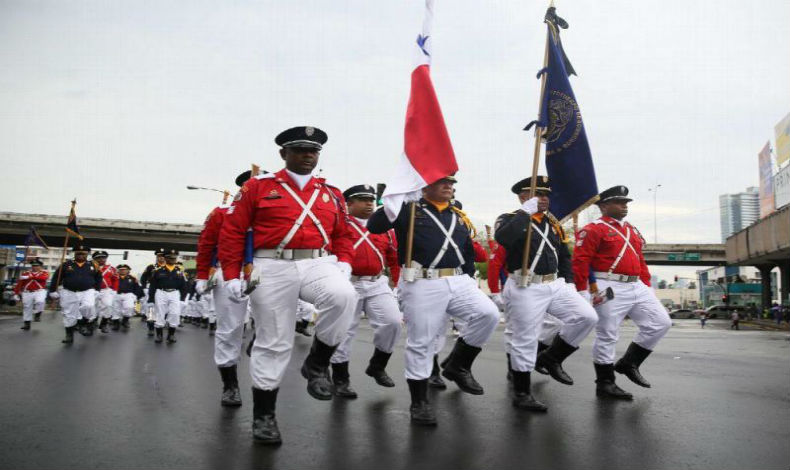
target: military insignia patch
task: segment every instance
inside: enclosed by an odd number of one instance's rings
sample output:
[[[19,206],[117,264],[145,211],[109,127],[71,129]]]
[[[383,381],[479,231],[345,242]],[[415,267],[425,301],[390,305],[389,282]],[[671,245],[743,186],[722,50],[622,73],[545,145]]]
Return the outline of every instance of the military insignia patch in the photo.
[[[306,136],[310,137],[311,136],[314,134],[315,130],[313,127],[308,126],[308,127],[305,128],[305,132]]]
[[[573,97],[569,95],[556,90],[551,90],[548,106],[548,129],[545,135],[545,139],[547,143],[555,143],[552,150],[546,152],[547,156],[561,152],[567,149],[577,140],[582,129],[582,121],[578,106]]]

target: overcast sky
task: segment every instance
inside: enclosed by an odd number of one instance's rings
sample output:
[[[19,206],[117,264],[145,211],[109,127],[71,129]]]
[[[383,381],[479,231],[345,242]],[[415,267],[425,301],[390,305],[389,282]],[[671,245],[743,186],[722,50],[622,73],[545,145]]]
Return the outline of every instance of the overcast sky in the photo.
[[[324,177],[343,189],[353,184],[385,182],[401,152],[413,43],[422,25],[422,0],[130,1],[0,1],[0,159],[5,177],[0,188],[0,211],[66,215],[70,198],[77,197],[79,216],[200,223],[221,196],[185,190],[187,184],[233,189],[233,178],[254,162],[273,171],[282,167],[273,138],[282,129],[307,123],[326,130],[330,138],[320,158]],[[785,0],[745,1],[629,1],[557,0],[558,13],[572,25],[563,35],[563,44],[579,76],[571,79],[585,122],[600,188],[625,183],[634,198],[630,219],[653,242],[653,197],[647,188],[661,183],[657,198],[659,242],[720,242],[718,196],[758,185],[757,153],[773,135],[774,125],[790,111],[790,2]],[[546,29],[542,21],[547,2],[515,0],[437,0],[433,36],[433,79],[460,167],[457,193],[475,222],[489,223],[516,203],[508,187],[531,171],[532,135],[520,130],[537,115],[538,85],[535,75],[541,64]]]

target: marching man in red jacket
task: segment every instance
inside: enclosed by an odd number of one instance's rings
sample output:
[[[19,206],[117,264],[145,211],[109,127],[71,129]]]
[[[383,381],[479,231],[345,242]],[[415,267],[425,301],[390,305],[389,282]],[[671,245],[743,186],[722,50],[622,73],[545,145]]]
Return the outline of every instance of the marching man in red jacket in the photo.
[[[17,282],[14,288],[14,292],[17,300],[21,299],[23,307],[23,325],[21,329],[30,331],[32,319],[39,323],[41,314],[44,308],[47,294],[46,287],[49,273],[43,269],[43,264],[37,257],[31,261],[31,270],[23,272]]]
[[[599,397],[632,400],[632,395],[619,388],[615,383],[614,371],[625,375],[633,382],[643,387],[650,387],[649,382],[640,374],[639,367],[670,328],[671,322],[667,312],[650,287],[650,275],[642,251],[644,240],[636,228],[624,220],[627,214],[628,190],[625,186],[615,186],[601,193],[598,205],[603,216],[582,229],[579,233],[573,255],[572,264],[576,289],[584,296],[589,297],[588,289],[589,274],[593,271],[600,291],[612,287],[615,298],[596,308],[599,319],[596,328],[596,336],[593,346],[593,357],[597,380],[596,393]],[[625,316],[629,316],[638,327],[639,331],[623,357],[615,363],[615,348],[619,335],[619,327]]]
[[[339,190],[312,174],[318,162],[320,150],[327,139],[326,133],[316,127],[295,127],[281,133],[275,138],[286,167],[280,171],[256,176],[244,184],[226,214],[219,237],[219,259],[231,300],[242,301],[246,292],[240,277],[246,236],[249,228],[253,230],[254,268],[251,281],[259,280],[259,285],[248,295],[256,328],[250,363],[253,388],[253,439],[264,444],[281,444],[281,437],[275,416],[276,396],[291,356],[297,301],[301,299],[315,305],[318,314],[313,345],[301,368],[301,373],[308,381],[307,392],[318,400],[330,400],[333,396],[328,370],[331,357],[348,332],[357,303],[357,294],[350,282],[353,246],[342,194]]]
[[[384,267],[390,267],[392,279],[396,282],[400,273],[395,239],[391,232],[380,234],[372,234],[366,228],[366,224],[375,209],[375,189],[368,185],[357,185],[346,190],[343,194],[347,203],[351,229],[350,233],[354,251],[351,281],[359,296],[352,323],[345,337],[331,358],[334,393],[338,396],[349,398],[356,398],[357,394],[351,386],[348,368],[352,344],[362,312],[365,312],[374,330],[373,341],[375,348],[365,373],[382,386],[393,388],[395,384],[385,369],[400,333],[402,317],[397,300],[384,273]]]
[[[220,234],[230,204],[222,204],[212,210],[205,220],[204,227],[199,237],[196,263],[197,271],[196,293],[202,295],[210,295],[214,303],[216,321],[213,325],[216,330],[214,337],[214,361],[218,368],[223,384],[223,390],[220,402],[222,406],[231,407],[242,406],[242,401],[238,384],[237,365],[240,359],[244,326],[248,303],[248,297],[241,301],[231,301],[228,291],[225,287],[222,267],[217,265],[216,260]],[[251,169],[236,176],[236,185],[240,187],[251,178]],[[213,286],[207,286],[210,278]]]
[[[98,316],[100,320],[99,326],[102,333],[109,333],[108,324],[113,315],[113,306],[118,288],[118,282],[119,278],[117,270],[111,265],[106,263],[108,256],[108,252],[104,251],[95,251],[92,256],[94,262],[102,278],[100,289],[96,297],[96,308]]]

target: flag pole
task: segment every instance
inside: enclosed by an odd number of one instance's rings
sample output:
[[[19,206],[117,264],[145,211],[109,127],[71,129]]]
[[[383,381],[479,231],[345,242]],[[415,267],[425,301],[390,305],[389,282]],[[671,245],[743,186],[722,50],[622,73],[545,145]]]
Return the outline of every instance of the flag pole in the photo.
[[[561,225],[563,224],[572,218],[576,220],[581,212],[589,207],[594,204],[597,203],[600,198],[600,195],[595,195],[583,204],[568,214],[559,221]]]
[[[405,260],[405,266],[407,269],[411,268],[412,261],[413,247],[414,232],[416,209],[416,203],[411,201],[410,206],[410,210],[409,223],[407,237]]]
[[[59,285],[62,274],[62,266],[64,262],[66,254],[70,233],[67,228],[65,231],[66,233],[64,241],[63,250],[60,262],[58,269],[58,274],[55,285],[56,290]],[[76,204],[76,199],[71,201],[71,205],[70,214],[74,211]]]
[[[533,163],[529,196],[531,200],[535,195],[537,184],[537,176],[540,158],[542,135],[543,128],[538,122],[535,127],[535,141],[533,155]],[[532,227],[532,220],[529,215],[521,272],[522,276],[518,287],[526,287],[530,280],[532,274],[528,272],[529,262],[529,256],[531,247]],[[538,116],[540,116],[544,97],[547,79],[547,71],[541,74],[541,87],[538,106]],[[550,32],[547,28],[543,65],[543,69],[546,69],[548,65]],[[549,5],[553,7],[553,0]]]

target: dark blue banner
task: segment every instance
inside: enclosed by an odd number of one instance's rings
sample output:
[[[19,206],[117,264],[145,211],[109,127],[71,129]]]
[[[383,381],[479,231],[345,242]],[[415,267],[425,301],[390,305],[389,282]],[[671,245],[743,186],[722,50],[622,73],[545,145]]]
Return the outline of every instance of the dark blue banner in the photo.
[[[552,190],[550,210],[557,218],[561,219],[578,208],[598,194],[598,190],[592,158],[580,110],[568,78],[567,62],[559,38],[559,31],[554,25],[549,23],[548,66],[543,72],[547,74],[539,125],[545,129],[546,158],[546,166]]]

